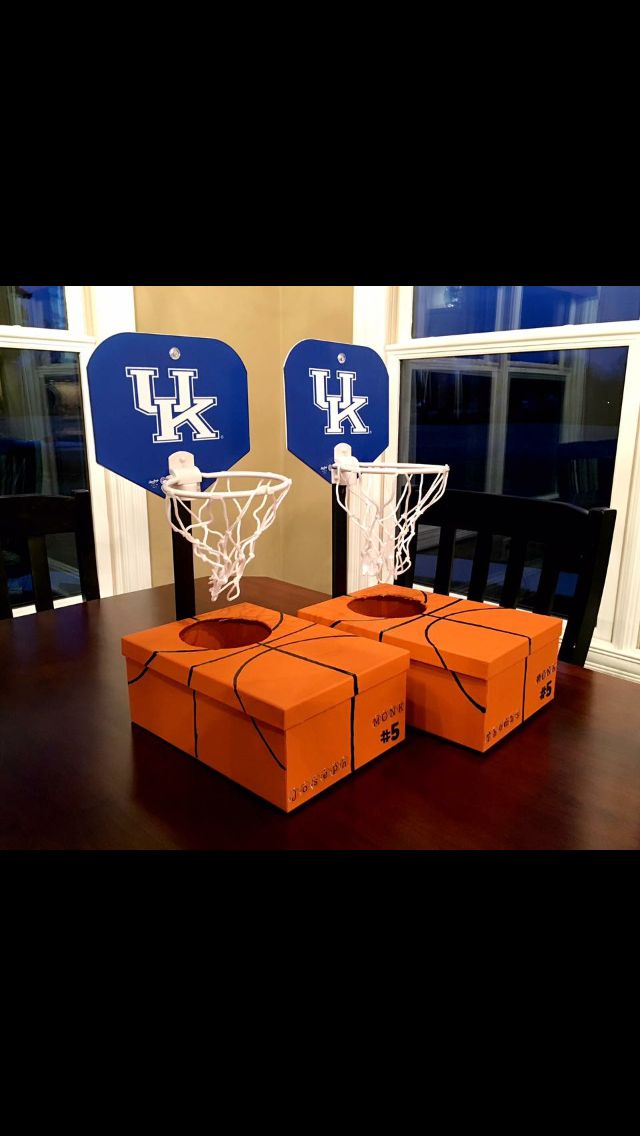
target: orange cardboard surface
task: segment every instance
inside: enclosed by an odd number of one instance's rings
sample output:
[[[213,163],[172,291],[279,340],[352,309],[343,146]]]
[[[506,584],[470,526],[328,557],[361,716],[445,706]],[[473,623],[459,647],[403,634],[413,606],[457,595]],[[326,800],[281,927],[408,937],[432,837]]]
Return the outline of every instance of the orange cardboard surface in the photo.
[[[243,603],[129,635],[122,640],[122,651],[127,659],[131,720],[289,812],[401,741],[405,736],[406,689],[409,655],[405,648],[375,644],[349,631],[326,628],[308,620]]]
[[[388,585],[379,585],[301,609],[297,615],[330,628],[347,630],[368,639],[405,648],[412,658],[407,685],[407,720],[410,725],[484,752],[554,698],[558,649],[562,626],[561,619]]]

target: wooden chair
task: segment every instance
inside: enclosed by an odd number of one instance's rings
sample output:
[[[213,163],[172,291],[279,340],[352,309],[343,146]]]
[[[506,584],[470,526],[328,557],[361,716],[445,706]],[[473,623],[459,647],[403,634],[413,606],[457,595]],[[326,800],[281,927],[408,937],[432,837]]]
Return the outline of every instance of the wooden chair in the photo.
[[[610,439],[560,443],[557,448],[557,467],[558,491],[562,500],[586,509],[594,507],[604,499],[610,499],[614,475],[616,451],[616,439]]]
[[[34,493],[40,488],[42,472],[41,443],[35,440],[21,440],[13,438],[0,438],[0,496]]]
[[[503,607],[515,607],[525,570],[528,542],[535,542],[543,546],[542,566],[531,610],[544,614],[554,613],[554,603],[560,571],[574,573],[577,577],[575,592],[569,602],[569,611],[560,613],[568,620],[558,656],[564,661],[584,665],[597,619],[611,548],[617,510],[605,508],[585,509],[561,502],[448,489],[441,499],[424,514],[423,524],[440,528],[434,587],[436,593],[449,595],[457,529],[477,533],[468,592],[469,599],[481,602],[486,593],[494,534],[509,538],[509,552],[499,602]],[[415,572],[418,532],[411,545],[411,569],[396,580],[399,585],[412,586]]]
[[[5,569],[1,552],[4,542],[18,538],[28,543],[36,611],[52,610],[53,602],[45,538],[47,534],[74,533],[75,537],[82,595],[85,600],[100,598],[97,571],[90,496],[88,490],[78,490],[71,496],[45,496],[28,494],[0,497],[0,618],[11,618],[12,614]]]

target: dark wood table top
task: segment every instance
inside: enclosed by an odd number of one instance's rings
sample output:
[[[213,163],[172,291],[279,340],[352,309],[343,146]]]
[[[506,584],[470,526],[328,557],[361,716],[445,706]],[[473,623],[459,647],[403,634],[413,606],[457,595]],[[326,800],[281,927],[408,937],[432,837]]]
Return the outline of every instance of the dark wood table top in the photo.
[[[0,622],[0,849],[635,849],[640,847],[640,690],[636,684],[560,663],[556,700],[485,756],[431,736],[408,730],[407,741],[289,816],[142,729],[130,725],[121,635],[173,620],[173,587],[167,586]],[[291,613],[326,596],[264,577],[243,579],[241,600]],[[211,610],[204,579],[197,582],[197,612]]]

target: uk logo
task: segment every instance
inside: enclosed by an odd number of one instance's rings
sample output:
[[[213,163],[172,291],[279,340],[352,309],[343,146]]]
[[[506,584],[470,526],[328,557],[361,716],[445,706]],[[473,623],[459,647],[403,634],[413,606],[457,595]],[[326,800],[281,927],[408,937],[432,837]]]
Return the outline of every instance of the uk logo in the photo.
[[[126,375],[132,382],[135,409],[141,413],[156,419],[156,429],[152,439],[154,443],[175,443],[183,440],[182,427],[189,427],[194,441],[219,440],[220,431],[213,428],[203,416],[206,411],[217,405],[217,398],[213,396],[195,396],[193,385],[198,376],[198,369],[168,368],[168,375],[173,384],[173,395],[161,396],[156,394],[155,381],[159,375],[158,367],[126,367]]]
[[[313,381],[313,395],[315,407],[327,413],[327,423],[324,427],[324,435],[344,435],[344,423],[348,421],[351,434],[361,435],[370,433],[369,428],[362,419],[359,412],[368,404],[368,397],[354,395],[353,388],[357,375],[355,371],[336,370],[336,375],[339,385],[339,393],[329,393],[328,383],[331,378],[331,370],[311,367],[308,372]]]

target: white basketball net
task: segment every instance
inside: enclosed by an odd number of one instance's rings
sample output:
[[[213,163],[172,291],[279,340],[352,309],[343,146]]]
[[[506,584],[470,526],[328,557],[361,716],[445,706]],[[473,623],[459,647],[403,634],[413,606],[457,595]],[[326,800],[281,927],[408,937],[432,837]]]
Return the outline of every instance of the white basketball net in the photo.
[[[411,566],[410,545],[415,533],[418,520],[425,510],[441,498],[446,489],[449,466],[397,464],[393,465],[379,465],[359,463],[351,454],[349,445],[336,446],[332,477],[338,502],[362,533],[361,566],[364,573],[374,578],[377,583],[392,581]],[[341,498],[340,485],[347,486],[344,504]]]
[[[202,473],[193,465],[193,455],[180,453],[169,457],[170,475],[160,481],[166,497],[166,512],[171,528],[192,543],[196,556],[212,568],[209,580],[211,599],[216,600],[219,594],[226,590],[228,600],[238,598],[241,578],[247,566],[255,557],[255,542],[273,523],[280,505],[292,484],[291,479],[278,474],[246,471]],[[211,485],[203,492],[200,488],[202,480],[211,480]]]

